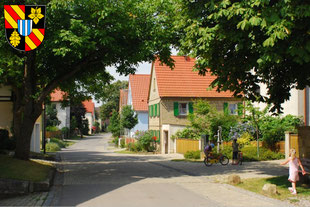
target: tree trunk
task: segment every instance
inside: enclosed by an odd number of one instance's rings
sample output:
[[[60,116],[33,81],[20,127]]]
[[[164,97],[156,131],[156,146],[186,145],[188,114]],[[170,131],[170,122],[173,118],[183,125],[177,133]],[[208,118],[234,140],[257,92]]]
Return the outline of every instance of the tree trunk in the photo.
[[[16,144],[15,157],[19,159],[25,160],[29,160],[30,149],[31,137],[35,122],[42,112],[42,103],[37,101],[35,97],[36,88],[35,67],[35,52],[31,51],[26,53],[26,58],[24,68],[24,76],[23,80],[22,87],[13,87],[14,96],[13,119],[13,132],[16,140]]]

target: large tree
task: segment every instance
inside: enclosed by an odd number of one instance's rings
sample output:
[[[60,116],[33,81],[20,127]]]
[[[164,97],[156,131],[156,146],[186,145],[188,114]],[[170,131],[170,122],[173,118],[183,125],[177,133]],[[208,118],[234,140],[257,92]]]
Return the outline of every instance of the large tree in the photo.
[[[102,89],[104,94],[103,95],[101,98],[101,100],[103,103],[101,107],[100,108],[100,115],[103,120],[109,119],[111,117],[112,113],[113,110],[118,111],[119,111],[120,91],[120,89],[127,89],[128,87],[128,81],[121,81],[119,80],[103,88]]]
[[[303,89],[310,84],[310,1],[298,0],[237,0],[233,1],[227,0],[175,0],[180,3],[177,9],[179,15],[175,25],[179,28],[180,48],[184,54],[190,54],[198,59],[196,67],[202,75],[209,71],[218,77],[212,84],[219,89],[235,91],[235,95],[243,94],[254,101],[257,97],[273,105],[272,111],[281,109],[281,103],[289,99],[291,88]],[[260,83],[265,84],[268,90],[268,95],[262,98],[258,91]]]
[[[172,25],[169,20],[171,13],[167,11],[170,7],[169,0],[163,3],[159,0],[119,0],[115,1],[105,0],[45,0],[13,1],[0,1],[0,8],[3,9],[3,4],[19,4],[34,5],[46,4],[46,29],[44,41],[36,50],[29,52],[22,52],[15,50],[7,43],[4,32],[4,16],[0,17],[0,55],[0,84],[12,86],[14,97],[13,115],[14,119],[13,132],[17,142],[15,157],[22,159],[28,159],[29,155],[31,135],[35,121],[40,115],[42,111],[42,105],[47,99],[52,90],[58,87],[72,96],[78,94],[88,95],[92,92],[96,97],[102,96],[100,88],[107,85],[112,78],[106,70],[107,66],[116,66],[119,73],[124,74],[134,73],[136,65],[143,61],[151,61],[156,57],[171,65],[170,50],[170,44],[175,39],[172,33]]]

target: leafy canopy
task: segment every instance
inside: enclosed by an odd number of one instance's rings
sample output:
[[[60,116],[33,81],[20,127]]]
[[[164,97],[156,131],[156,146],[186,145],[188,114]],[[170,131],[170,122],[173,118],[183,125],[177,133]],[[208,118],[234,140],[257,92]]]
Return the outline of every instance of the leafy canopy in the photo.
[[[229,90],[234,91],[236,95],[244,94],[246,98],[256,101],[257,96],[262,101],[273,104],[272,111],[281,111],[281,103],[289,99],[291,88],[303,89],[310,84],[310,23],[310,2],[301,0],[284,0],[280,1],[260,0],[239,0],[235,1],[227,0],[178,0],[177,12],[179,13],[176,23],[179,32],[180,48],[183,54],[190,54],[198,59],[196,66],[200,74],[205,74],[208,70],[217,77],[212,85],[220,90]],[[259,92],[260,84],[265,84],[268,90],[266,96],[261,96]]]

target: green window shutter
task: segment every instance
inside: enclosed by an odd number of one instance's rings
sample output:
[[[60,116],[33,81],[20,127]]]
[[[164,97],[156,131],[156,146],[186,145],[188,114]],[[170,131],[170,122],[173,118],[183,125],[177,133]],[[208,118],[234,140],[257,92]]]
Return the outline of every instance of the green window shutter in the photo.
[[[241,116],[243,115],[243,104],[242,103],[238,103],[238,115]]]
[[[151,105],[151,117],[153,117],[154,113],[154,107],[155,106]]]
[[[151,110],[150,106],[148,106],[148,110],[149,118],[151,115]]]
[[[154,105],[155,111],[154,116],[157,116],[157,104]]]
[[[155,132],[155,136],[158,137],[157,133],[157,129]]]
[[[174,102],[174,116],[178,116],[179,114],[179,103],[178,102]]]
[[[158,130],[158,137],[157,141],[160,142],[160,130]]]
[[[223,105],[224,114],[227,115],[229,114],[228,104],[226,101]]]
[[[189,113],[192,114],[193,112],[193,102],[189,102]]]
[[[158,116],[160,116],[160,103],[158,103]]]

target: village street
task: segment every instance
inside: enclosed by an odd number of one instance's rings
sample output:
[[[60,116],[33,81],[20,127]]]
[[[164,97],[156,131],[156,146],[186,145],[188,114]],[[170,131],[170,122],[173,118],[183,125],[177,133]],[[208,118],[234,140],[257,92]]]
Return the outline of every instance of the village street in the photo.
[[[48,196],[45,205],[56,206],[140,206],[167,206],[171,207],[176,206],[247,206],[288,206],[285,203],[248,192],[229,185],[214,182],[215,178],[221,179],[231,173],[238,173],[242,178],[247,177],[268,176],[286,174],[288,170],[274,162],[248,163],[242,166],[213,166],[208,168],[202,163],[178,162],[169,161],[173,158],[183,158],[179,155],[131,155],[114,153],[115,149],[109,145],[110,134],[102,134],[104,135],[92,136],[80,141],[69,148],[64,150],[59,153],[62,161],[59,166],[61,173],[57,173],[55,180],[55,184]]]

